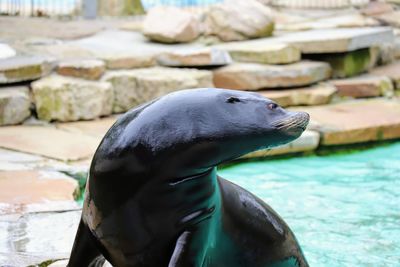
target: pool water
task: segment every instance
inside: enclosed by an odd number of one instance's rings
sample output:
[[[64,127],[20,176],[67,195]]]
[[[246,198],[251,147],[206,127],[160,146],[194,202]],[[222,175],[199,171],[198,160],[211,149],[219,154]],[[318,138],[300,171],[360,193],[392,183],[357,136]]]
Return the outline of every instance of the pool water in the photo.
[[[284,219],[294,232],[302,247],[310,266],[400,266],[400,142],[389,145],[348,154],[337,154],[326,156],[317,156],[243,163],[219,170],[219,175],[240,185],[261,198],[275,209]]]

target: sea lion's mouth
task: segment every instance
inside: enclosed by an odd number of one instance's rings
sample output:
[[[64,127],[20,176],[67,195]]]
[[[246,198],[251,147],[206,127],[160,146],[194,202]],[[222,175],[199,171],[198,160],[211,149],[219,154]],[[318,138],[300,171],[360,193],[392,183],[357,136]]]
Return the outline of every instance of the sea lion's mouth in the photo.
[[[309,116],[307,113],[303,112],[297,112],[297,113],[282,120],[276,122],[272,124],[275,128],[286,133],[290,135],[298,135],[302,133],[306,128],[309,122]]]

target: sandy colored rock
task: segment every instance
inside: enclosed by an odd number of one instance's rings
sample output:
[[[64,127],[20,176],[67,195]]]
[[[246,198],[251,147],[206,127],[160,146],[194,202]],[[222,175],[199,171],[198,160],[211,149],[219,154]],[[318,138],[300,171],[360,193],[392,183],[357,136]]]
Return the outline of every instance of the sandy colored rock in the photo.
[[[142,68],[154,66],[156,65],[155,55],[151,53],[140,53],[135,54],[123,53],[113,53],[109,54],[99,55],[99,56],[105,63],[107,69],[117,70],[118,69],[125,69]]]
[[[331,83],[337,88],[339,96],[351,97],[356,98],[375,97],[380,96],[392,96],[394,92],[393,84],[389,77],[383,76],[364,75],[362,76],[346,79],[331,80]]]
[[[367,16],[375,16],[380,15],[385,13],[389,13],[394,11],[394,9],[392,5],[388,3],[384,2],[373,1],[359,11],[363,14]]]
[[[151,40],[163,43],[175,43],[188,42],[192,41],[198,37],[200,33],[200,23],[196,16],[188,11],[173,7],[160,6],[152,9],[148,12],[143,24],[142,30],[143,34]]]
[[[78,206],[74,200],[74,196],[77,197],[79,193],[79,186],[77,181],[61,173],[53,172],[29,171],[0,171],[0,188],[2,188],[0,195],[0,214],[19,213],[36,211],[46,211],[50,210],[58,204],[61,204],[62,207],[77,208]]]
[[[272,11],[266,6],[254,0],[227,0],[224,2],[213,5],[206,13],[205,26],[206,27],[205,31],[207,35],[213,35],[217,36],[224,41],[235,41],[270,36],[274,29],[274,24],[272,16]]]
[[[2,43],[0,43],[0,59],[3,59],[12,57],[16,55],[16,51],[13,48],[6,44]]]
[[[75,60],[67,60],[61,61],[58,65],[57,69],[57,73],[64,76],[69,76],[86,79],[92,80],[96,80],[100,78],[103,74],[105,70],[105,64],[103,61],[94,59],[77,59]]]
[[[308,85],[330,78],[331,70],[327,63],[310,61],[302,61],[296,63],[285,65],[268,65],[252,63],[238,63],[223,67],[214,71],[214,84],[220,88],[227,88],[245,90],[257,90],[265,88],[276,88],[302,86]]]
[[[50,59],[41,57],[19,56],[8,58],[0,61],[0,84],[4,84],[35,80],[50,73],[54,66],[54,62]]]
[[[6,126],[0,128],[0,147],[4,148],[43,156],[64,161],[70,161],[90,158],[93,154],[98,145],[100,140],[97,138],[77,133],[72,133],[50,127],[32,126]]]
[[[230,55],[226,51],[216,48],[200,48],[202,49],[180,50],[162,53],[156,57],[159,64],[164,66],[179,67],[196,67],[221,66],[229,64],[232,61]]]
[[[374,141],[379,141],[400,138],[400,100],[373,99],[368,100],[363,100],[351,101],[323,106],[294,108],[291,109],[304,111],[310,114],[312,122],[312,129],[321,133],[321,144],[326,145],[339,145],[360,143]]]
[[[395,85],[395,89],[400,89],[400,60],[389,65],[378,67],[370,71],[371,74],[385,76],[389,77],[394,83]]]
[[[400,11],[393,11],[395,12],[386,13],[375,17],[379,20],[385,23],[386,24],[391,25],[391,26],[399,28],[400,26]]]
[[[117,120],[117,116],[112,116],[104,118],[90,121],[69,122],[63,123],[57,123],[56,127],[63,130],[68,131],[75,133],[79,133],[100,138],[102,138],[111,127],[116,121]]]
[[[289,143],[275,148],[262,150],[250,153],[242,157],[245,158],[258,158],[272,156],[287,154],[299,153],[304,152],[309,152],[314,150],[318,147],[320,139],[319,133],[315,131],[306,130],[299,138]]]
[[[400,59],[400,38],[396,37],[394,41],[389,43],[381,44],[379,47],[379,62],[377,62],[381,65],[386,65],[390,63],[392,63],[399,59]]]
[[[232,58],[234,60],[238,62],[248,62],[268,64],[286,64],[295,62],[300,61],[301,57],[301,53],[299,49],[293,46],[285,44],[274,43],[268,44],[253,44],[245,41],[243,42],[228,44],[217,46],[219,48],[228,51]]]
[[[86,80],[55,75],[51,75],[35,82],[31,84],[36,108],[38,116],[41,120],[50,121],[54,120],[63,121],[74,121],[84,119],[92,119],[101,116],[111,114],[112,110],[113,96],[113,91],[110,83],[90,81]]]
[[[113,85],[114,93],[114,102],[113,111],[117,113],[126,111],[138,105],[171,92],[183,89],[205,87],[214,87],[212,80],[212,73],[208,71],[189,69],[179,69],[159,67],[154,67],[152,68],[139,69],[122,71],[115,71],[107,73],[103,78],[103,80],[109,82]]]
[[[305,106],[321,105],[330,103],[333,97],[337,91],[335,87],[326,83],[322,83],[311,87],[305,88],[294,89],[278,90],[267,90],[259,91],[259,93],[268,98],[274,101],[283,107],[294,106],[300,106],[307,105]]]
[[[29,88],[21,86],[20,87],[16,87],[0,88],[0,125],[5,125],[18,124],[22,122],[29,117],[31,113],[30,108],[31,102],[29,94]]]

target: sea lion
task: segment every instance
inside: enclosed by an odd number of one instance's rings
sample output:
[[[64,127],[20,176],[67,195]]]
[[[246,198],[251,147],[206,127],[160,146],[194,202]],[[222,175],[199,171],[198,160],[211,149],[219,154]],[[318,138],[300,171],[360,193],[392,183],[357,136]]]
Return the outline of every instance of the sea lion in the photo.
[[[198,267],[202,266],[227,267],[308,266],[294,235],[282,218],[260,199],[238,186],[217,176],[216,166],[256,150],[272,147],[295,140],[305,129],[310,117],[306,113],[286,111],[275,103],[258,94],[224,89],[191,89],[172,93],[144,105],[131,110],[117,120],[104,137],[95,154],[91,165],[82,216],[68,266],[98,266],[106,259],[114,266],[151,267]]]

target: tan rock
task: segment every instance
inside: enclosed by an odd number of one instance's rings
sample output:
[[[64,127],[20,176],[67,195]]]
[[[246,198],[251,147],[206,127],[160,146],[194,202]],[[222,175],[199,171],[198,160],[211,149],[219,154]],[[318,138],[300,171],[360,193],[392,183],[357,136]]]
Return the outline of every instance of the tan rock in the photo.
[[[244,41],[244,42],[228,44],[217,46],[219,48],[228,51],[231,56],[233,60],[240,62],[248,62],[268,64],[286,64],[295,62],[300,61],[301,57],[301,53],[299,49],[293,46],[285,44],[273,43],[267,44],[254,44]]]
[[[207,12],[205,22],[206,27],[205,31],[207,35],[215,35],[224,41],[233,41],[264,37],[272,35],[274,24],[272,16],[272,12],[269,8],[254,0],[227,0],[225,2],[213,5]]]
[[[389,65],[379,67],[371,70],[370,73],[376,75],[386,76],[390,78],[394,83],[395,85],[395,89],[400,89],[400,60]]]
[[[392,96],[394,88],[392,82],[389,77],[383,76],[364,75],[358,77],[346,79],[332,80],[331,83],[337,88],[339,96],[351,97],[356,98],[375,97],[380,96]]]
[[[385,13],[389,13],[394,11],[393,6],[385,2],[372,1],[365,7],[361,9],[361,13],[367,16],[373,16],[380,15]]]
[[[111,114],[112,110],[113,96],[113,91],[110,83],[102,82],[98,82],[79,79],[55,75],[52,75],[32,83],[32,87],[34,99],[38,116],[42,120],[49,121],[53,120],[64,121],[74,121],[84,119],[92,119],[101,116]]]
[[[106,67],[108,69],[114,69],[112,70],[121,69],[125,69],[142,68],[154,66],[156,65],[155,55],[152,53],[113,53],[109,54],[98,55],[100,56],[98,57],[105,61]]]
[[[226,51],[215,48],[202,48],[200,49],[180,50],[168,52],[164,52],[157,56],[157,60],[159,64],[164,66],[179,67],[190,67],[213,66],[221,66],[229,64],[232,61],[230,55]]]
[[[74,196],[78,197],[79,191],[79,186],[77,181],[61,173],[53,172],[29,171],[0,171],[0,186],[2,189],[0,192],[0,214],[3,214],[44,211],[54,210],[54,207],[58,206],[63,209],[79,208],[77,204],[74,200]]]
[[[393,42],[381,44],[379,47],[379,64],[384,65],[395,62],[396,60],[400,59],[400,38],[398,37],[397,36]]]
[[[399,28],[400,26],[400,11],[393,11],[395,12],[385,13],[381,15],[375,17],[378,19],[386,24],[391,25],[391,26]]]
[[[258,90],[264,88],[275,88],[288,87],[303,86],[315,83],[330,78],[331,70],[328,63],[308,61],[302,61],[300,62],[287,65],[267,65],[252,63],[238,63],[223,67],[214,71],[214,84],[220,88],[227,88],[245,90]]]
[[[69,60],[61,61],[58,65],[57,69],[57,73],[61,75],[68,76],[92,80],[96,80],[100,78],[103,74],[105,70],[105,64],[102,60],[88,59],[78,59],[74,60]]]
[[[315,131],[306,130],[299,138],[289,143],[275,148],[262,150],[251,153],[242,157],[245,158],[256,158],[288,154],[307,152],[313,151],[318,147],[320,139],[320,134]]]
[[[0,147],[4,148],[43,156],[64,161],[70,161],[88,158],[92,156],[99,143],[99,139],[89,136],[77,133],[72,133],[50,127],[32,126],[7,126],[0,128]]]
[[[1,88],[0,93],[0,125],[18,124],[22,122],[31,115],[30,108],[31,102],[29,94],[29,88],[21,86],[18,87]]]
[[[200,34],[200,23],[195,15],[185,10],[173,7],[156,7],[149,11],[144,21],[142,30],[143,34],[151,40],[164,43],[174,43],[189,42],[195,40]]]
[[[274,101],[283,107],[294,106],[307,105],[305,106],[321,105],[330,103],[333,97],[337,91],[335,87],[326,83],[322,83],[308,88],[293,89],[281,90],[269,90],[259,91],[259,93],[268,98]]]
[[[126,111],[140,104],[144,103],[153,99],[174,91],[190,88],[207,87],[214,87],[212,81],[212,73],[208,71],[189,69],[180,69],[157,67],[150,68],[121,71],[115,71],[107,73],[103,78],[103,80],[109,82],[113,85],[114,93],[114,102],[113,111],[117,113]]]
[[[53,68],[54,63],[51,59],[39,57],[19,56],[0,60],[0,84],[4,84],[11,83],[34,80],[46,75],[50,73]]]
[[[57,123],[57,128],[75,133],[79,133],[87,135],[96,137],[101,139],[111,127],[115,122],[117,120],[117,116],[111,116],[105,118],[89,121],[70,122],[62,123]]]
[[[291,109],[304,111],[310,114],[313,123],[311,129],[321,133],[321,144],[326,145],[337,145],[350,144],[374,141],[379,141],[400,138],[400,102],[397,100],[375,99],[365,100],[352,101],[324,106],[294,108]]]

